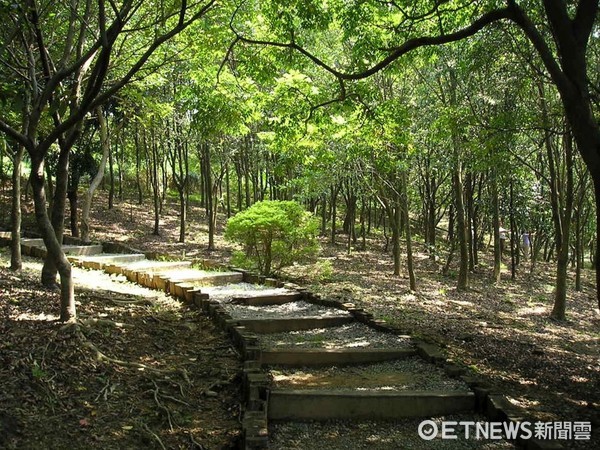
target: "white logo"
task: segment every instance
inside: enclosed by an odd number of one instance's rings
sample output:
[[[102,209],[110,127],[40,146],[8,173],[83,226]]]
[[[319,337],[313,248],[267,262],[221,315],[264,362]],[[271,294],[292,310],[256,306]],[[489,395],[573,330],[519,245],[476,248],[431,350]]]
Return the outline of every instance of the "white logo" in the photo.
[[[425,420],[420,423],[418,427],[418,433],[421,439],[426,440],[432,440],[437,436],[438,432],[438,428],[435,422],[431,420]]]

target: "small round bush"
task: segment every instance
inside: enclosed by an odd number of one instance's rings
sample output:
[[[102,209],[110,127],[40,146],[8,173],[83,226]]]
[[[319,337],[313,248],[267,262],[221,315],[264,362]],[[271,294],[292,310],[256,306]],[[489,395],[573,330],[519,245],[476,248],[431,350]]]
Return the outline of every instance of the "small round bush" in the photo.
[[[284,201],[270,200],[256,203],[246,210],[239,213],[228,220],[225,232],[225,238],[230,241],[240,243],[243,247],[245,252],[234,255],[234,264],[258,270],[262,275],[271,275],[282,268],[307,259],[317,254],[320,249],[316,237],[318,230],[318,223],[311,214],[305,211],[301,205],[293,201]]]

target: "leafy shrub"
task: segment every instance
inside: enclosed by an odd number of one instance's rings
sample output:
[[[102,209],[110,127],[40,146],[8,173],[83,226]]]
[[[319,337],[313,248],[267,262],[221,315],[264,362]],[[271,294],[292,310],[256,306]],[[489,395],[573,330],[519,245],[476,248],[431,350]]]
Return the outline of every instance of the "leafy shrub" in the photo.
[[[264,275],[270,275],[282,268],[307,259],[317,254],[320,249],[316,237],[318,230],[318,223],[310,213],[306,212],[300,204],[292,201],[262,201],[239,213],[229,219],[225,232],[225,239],[239,243],[244,247],[244,252],[235,254],[232,262],[243,267],[255,269]]]

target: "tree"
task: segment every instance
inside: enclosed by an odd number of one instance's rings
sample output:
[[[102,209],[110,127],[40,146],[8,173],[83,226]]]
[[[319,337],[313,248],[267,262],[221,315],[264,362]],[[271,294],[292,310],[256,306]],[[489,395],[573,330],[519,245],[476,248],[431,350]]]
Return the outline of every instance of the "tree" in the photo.
[[[246,210],[237,214],[228,220],[225,235],[226,239],[243,244],[246,260],[264,275],[268,275],[316,253],[319,247],[316,238],[318,230],[318,224],[308,212],[298,203],[291,201],[268,200],[256,203]]]
[[[497,3],[478,1],[466,1],[452,2],[440,0],[432,2],[415,2],[407,6],[392,2],[363,2],[336,10],[326,6],[322,10],[315,2],[301,9],[288,7],[271,34],[264,32],[249,36],[247,29],[232,21],[232,29],[235,34],[234,42],[256,45],[267,45],[297,51],[337,79],[341,87],[340,97],[345,97],[344,82],[367,78],[382,70],[406,54],[423,47],[441,45],[462,40],[478,33],[496,23],[508,22],[520,29],[534,48],[560,95],[565,115],[570,125],[576,146],[591,174],[596,198],[596,252],[600,252],[600,142],[600,125],[594,117],[595,106],[589,82],[588,53],[598,11],[598,0],[581,0],[575,5],[554,0],[542,0],[530,3],[526,10],[513,0]],[[353,60],[348,71],[339,68],[338,62],[330,62],[304,46],[303,34],[298,24],[310,24],[309,29],[344,26],[346,35],[358,36],[353,45],[363,52],[362,64]],[[598,302],[600,306],[600,257],[596,255],[596,280]],[[370,21],[371,33],[352,33],[358,29],[366,29],[365,18]],[[290,20],[290,15],[299,10],[297,20]],[[266,8],[273,8],[276,2],[266,2]]]
[[[110,149],[108,128],[102,107],[98,106],[95,111],[98,122],[100,134],[100,147],[102,150],[101,160],[96,173],[93,177],[87,190],[81,216],[81,238],[83,242],[90,242],[90,222],[89,217],[94,194],[102,181]]]
[[[12,68],[11,77],[25,80],[26,91],[30,93],[27,108],[27,129],[22,131],[4,112],[0,112],[0,130],[25,148],[32,162],[31,183],[34,192],[35,216],[48,253],[47,262],[49,268],[42,273],[43,282],[50,283],[48,276],[55,266],[60,275],[61,289],[60,319],[66,321],[76,316],[74,292],[70,265],[61,247],[63,222],[70,149],[79,137],[83,120],[86,114],[104,103],[137,75],[160,46],[211,10],[217,1],[213,0],[191,6],[185,1],[162,2],[162,8],[145,8],[143,0],[123,0],[119,3],[99,1],[71,1],[68,6],[53,2],[40,6],[38,0],[27,0],[23,3],[3,2],[0,6],[0,15],[7,26],[3,34],[4,43],[20,47],[20,52],[5,55],[6,67]],[[51,147],[58,140],[60,148],[56,190],[51,218],[45,208],[47,199],[44,185],[44,166]],[[128,48],[125,41],[136,42]]]

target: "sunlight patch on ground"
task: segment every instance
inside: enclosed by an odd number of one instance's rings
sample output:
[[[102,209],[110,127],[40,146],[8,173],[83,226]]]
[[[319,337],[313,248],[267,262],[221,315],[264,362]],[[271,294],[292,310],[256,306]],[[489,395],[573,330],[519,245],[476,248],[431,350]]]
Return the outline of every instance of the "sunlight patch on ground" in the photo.
[[[43,314],[45,313],[38,314],[26,313],[22,313],[16,316],[15,320],[20,321],[38,321],[55,322],[60,318],[58,316],[50,314]]]
[[[522,315],[544,315],[548,314],[548,308],[544,305],[540,305],[542,306],[526,307],[518,308],[517,310],[517,314],[521,316]]]

